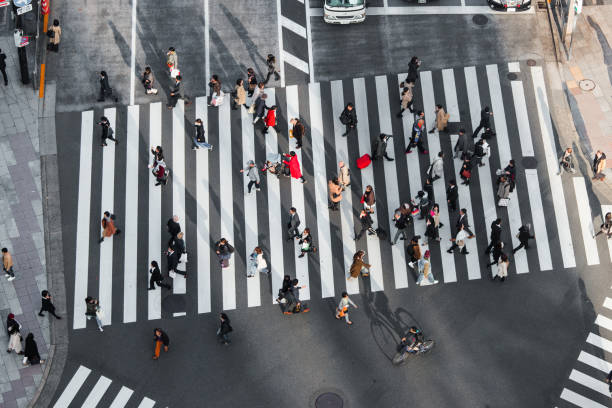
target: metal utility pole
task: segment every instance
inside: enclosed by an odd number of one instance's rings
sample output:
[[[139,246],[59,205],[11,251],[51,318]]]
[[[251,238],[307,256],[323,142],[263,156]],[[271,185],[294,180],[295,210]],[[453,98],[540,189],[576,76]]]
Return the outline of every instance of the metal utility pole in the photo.
[[[573,32],[575,28],[576,24],[576,15],[581,13],[582,9],[582,0],[570,0],[568,7],[568,11],[567,20],[565,24],[563,36],[563,42],[567,51],[568,61],[571,57],[571,48]]]

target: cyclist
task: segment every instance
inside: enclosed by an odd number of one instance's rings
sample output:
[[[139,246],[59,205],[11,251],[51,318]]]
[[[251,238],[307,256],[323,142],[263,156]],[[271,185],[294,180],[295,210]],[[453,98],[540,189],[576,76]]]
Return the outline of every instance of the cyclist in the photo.
[[[410,353],[416,353],[419,351],[420,347],[424,340],[423,332],[415,326],[411,326],[409,330],[405,337],[402,338],[399,347],[398,347],[400,351],[406,351]]]

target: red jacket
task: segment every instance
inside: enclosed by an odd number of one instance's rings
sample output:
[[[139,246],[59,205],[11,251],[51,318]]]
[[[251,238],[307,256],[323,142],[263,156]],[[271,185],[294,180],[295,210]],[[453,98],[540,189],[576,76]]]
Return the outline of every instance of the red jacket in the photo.
[[[165,167],[161,165],[158,165],[156,170],[155,175],[158,179],[162,179],[164,176],[165,171]]]
[[[272,127],[276,125],[276,111],[271,109],[270,110],[269,109],[265,118],[265,125],[270,127],[271,125]]]
[[[284,155],[285,158],[289,158],[289,161],[283,160],[283,164],[284,163],[289,166],[290,172],[292,177],[298,179],[302,177],[300,166],[297,155],[296,156],[292,156],[288,154]]]

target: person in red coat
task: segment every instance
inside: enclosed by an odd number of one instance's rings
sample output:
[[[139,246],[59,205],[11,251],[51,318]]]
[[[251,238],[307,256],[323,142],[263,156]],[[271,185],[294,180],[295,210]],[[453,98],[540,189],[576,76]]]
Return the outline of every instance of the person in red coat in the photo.
[[[269,108],[266,116],[264,121],[265,127],[264,134],[267,134],[269,127],[273,127],[276,131],[278,133],[279,133],[279,129],[277,125],[276,114],[277,105],[274,105]]]
[[[299,162],[295,152],[293,150],[288,154],[282,155],[290,161],[283,160],[283,163],[289,167],[292,178],[300,179],[302,183],[307,183],[303,176],[301,170]]]

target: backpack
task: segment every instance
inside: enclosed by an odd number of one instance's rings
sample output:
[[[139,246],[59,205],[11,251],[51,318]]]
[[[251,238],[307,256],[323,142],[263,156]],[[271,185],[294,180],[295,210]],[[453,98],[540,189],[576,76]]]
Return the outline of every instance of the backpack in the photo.
[[[475,146],[475,150],[474,152],[475,156],[480,157],[486,156],[485,155],[484,150],[481,144],[476,144]]]

